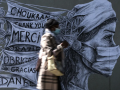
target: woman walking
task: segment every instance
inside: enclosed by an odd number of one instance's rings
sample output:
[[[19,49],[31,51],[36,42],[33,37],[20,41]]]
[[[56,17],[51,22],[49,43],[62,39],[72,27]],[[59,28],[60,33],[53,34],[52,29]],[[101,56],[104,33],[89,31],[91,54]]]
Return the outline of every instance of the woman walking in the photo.
[[[41,65],[39,71],[37,86],[36,88],[40,90],[60,90],[60,84],[59,77],[54,75],[55,74],[50,73],[52,72],[47,71],[47,57],[49,57],[53,55],[55,56],[58,61],[62,61],[63,59],[63,48],[66,48],[68,45],[69,44],[65,41],[64,40],[61,44],[58,40],[57,41],[56,34],[59,34],[60,31],[59,26],[58,20],[57,22],[55,19],[49,19],[45,24],[45,32],[43,36],[41,38],[41,49],[39,54],[39,58],[41,61]]]

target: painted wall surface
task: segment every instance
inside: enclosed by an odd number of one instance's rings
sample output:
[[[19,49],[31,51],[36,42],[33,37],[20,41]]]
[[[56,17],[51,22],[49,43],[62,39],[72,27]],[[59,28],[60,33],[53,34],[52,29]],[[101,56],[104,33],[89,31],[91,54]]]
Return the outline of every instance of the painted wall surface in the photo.
[[[5,18],[9,21],[6,22],[8,26],[8,27],[5,26],[5,30],[7,27],[8,33],[7,35],[12,34],[12,37],[8,38],[6,42],[10,42],[5,46],[12,46],[3,50],[2,51],[2,56],[7,58],[7,56],[13,56],[10,63],[6,60],[8,62],[1,62],[1,68],[2,70],[0,75],[3,77],[7,77],[7,74],[10,74],[9,70],[12,70],[12,73],[15,74],[13,79],[9,79],[9,80],[7,84],[8,87],[10,83],[14,82],[14,78],[20,79],[19,75],[24,77],[22,79],[25,85],[28,82],[32,85],[35,86],[33,82],[35,82],[36,78],[35,70],[34,72],[34,67],[27,68],[27,63],[25,65],[23,61],[21,62],[14,62],[14,58],[18,59],[19,58],[30,58],[30,60],[24,59],[26,60],[25,62],[31,62],[31,66],[35,65],[36,62],[32,62],[33,58],[37,60],[37,54],[33,54],[36,52],[29,52],[32,51],[38,51],[39,47],[39,41],[43,31],[43,25],[42,23],[46,22],[47,19],[53,15],[55,15],[54,19],[58,19],[55,14],[62,14],[63,12],[65,17],[67,13],[68,18],[64,17],[64,21],[65,20],[67,24],[61,24],[62,34],[64,39],[65,39],[70,43],[70,47],[66,50],[64,51],[68,54],[66,54],[66,62],[65,60],[66,66],[66,73],[64,77],[61,77],[62,85],[62,89],[65,90],[120,90],[120,69],[119,71],[120,66],[119,55],[119,48],[118,46],[114,47],[116,42],[116,45],[120,45],[119,39],[120,37],[120,30],[119,32],[120,25],[119,21],[120,17],[119,5],[120,1],[116,0],[108,0],[112,3],[111,4],[106,0],[95,0],[95,2],[91,2],[91,0],[43,0],[15,0],[17,1],[26,4],[31,4],[50,7],[54,7],[54,9],[52,8],[38,7],[41,9],[53,12],[54,13],[50,13],[46,12],[45,14],[50,14],[48,15],[43,15],[44,20],[42,20],[36,23],[36,21],[24,21],[20,20],[16,21],[16,19]],[[8,4],[4,3],[1,6],[6,10],[7,10],[7,6],[9,8],[8,12],[5,10],[5,14],[7,12],[7,17],[12,17],[12,15],[10,15],[11,8],[16,7],[20,7],[20,6],[12,4],[6,5]],[[21,65],[21,63],[26,70],[28,70],[23,73],[15,73],[16,67],[23,67]],[[25,44],[27,44],[37,46],[30,49],[31,48],[27,47],[26,52],[24,48],[21,49],[17,49],[17,45],[21,47],[26,47]],[[19,26],[23,25],[23,27],[25,26],[22,24],[28,22],[34,23],[28,27],[23,28],[19,27]],[[102,58],[105,54],[105,56],[117,55],[116,57],[112,57],[110,58],[105,62],[106,59]],[[19,34],[21,38],[23,33],[24,36],[26,33],[26,38],[24,42],[22,38],[21,39],[15,36]],[[64,28],[66,25],[68,30],[70,28],[69,23],[75,27],[71,27],[73,32],[68,31]],[[78,28],[82,26],[83,25],[87,26],[79,30],[80,32],[75,31],[75,29],[78,25]],[[94,28],[98,29],[102,32],[94,32],[93,30],[94,33],[90,32]],[[97,56],[97,62],[95,58],[96,54],[94,53],[94,47],[96,51],[99,56],[98,58]],[[107,33],[109,33],[104,31],[110,31],[108,30],[112,30],[111,34],[107,34],[102,37],[103,34]],[[7,88],[1,89],[0,87],[0,90],[15,90],[12,88]],[[27,6],[27,8],[30,8],[36,10],[38,9],[30,6]],[[102,26],[97,28],[103,21],[107,21],[103,23],[103,28]],[[13,52],[13,48],[14,45],[16,45],[16,49],[14,49],[17,52]],[[86,39],[85,35],[89,35],[91,34],[92,33],[93,34]],[[80,30],[85,30],[81,32],[84,35],[77,35],[82,31]],[[79,37],[77,39],[72,37],[70,36],[75,36],[74,35]],[[115,22],[116,20],[115,16],[117,16],[117,26]],[[27,38],[30,34],[33,38]],[[107,53],[108,47],[112,47]],[[70,10],[68,14],[68,12],[64,13],[66,10]],[[79,52],[79,49],[81,49],[81,46],[83,51]],[[83,21],[82,20],[84,21],[82,22],[79,27],[79,22]],[[15,68],[11,67],[11,66],[15,64]],[[94,6],[99,8],[95,10]],[[12,26],[12,32],[9,32],[11,28]],[[94,35],[98,35],[93,38],[92,35]],[[15,8],[12,13],[14,14],[15,10]],[[6,45],[3,42],[2,46]],[[19,88],[23,85],[18,85]],[[113,41],[112,36],[114,36],[114,40]],[[60,11],[62,7],[63,9],[64,10]],[[107,54],[110,50],[111,53]],[[91,53],[92,52],[95,54],[91,55]],[[86,58],[81,57],[81,56],[85,56]],[[64,79],[68,76],[67,80]],[[29,10],[30,13],[33,10]],[[41,10],[41,13],[45,11]],[[89,34],[85,34],[89,32],[91,33]],[[95,45],[97,41],[98,45]],[[92,57],[86,57],[88,56],[94,56]],[[30,72],[27,75],[26,72]],[[24,5],[19,4],[23,7]],[[20,17],[24,20],[25,18]],[[34,76],[34,77],[30,79],[30,77],[31,77]],[[2,80],[1,78],[1,83],[3,83]],[[115,34],[113,33],[114,31],[115,29]],[[19,57],[17,57],[21,55],[23,56]],[[73,68],[68,68],[71,66]],[[84,5],[79,5],[79,4],[83,4]],[[85,18],[83,17],[85,14]],[[23,45],[21,45],[21,41]],[[107,46],[107,47],[103,47],[103,46]],[[5,78],[4,80],[3,80],[5,83]],[[31,82],[29,82],[29,80],[31,80]],[[67,21],[68,19],[70,22]],[[0,32],[3,33],[4,35],[4,32]],[[38,13],[37,10],[36,13]],[[62,16],[61,19],[63,19]],[[111,9],[113,8],[114,10]],[[96,13],[98,14],[93,14]],[[38,23],[39,25],[36,24]],[[116,30],[115,28],[116,25]],[[28,28],[30,27],[31,29]],[[38,32],[40,33],[35,33]],[[78,33],[73,33],[76,32]],[[35,35],[36,37],[33,36]],[[101,38],[102,40],[99,39]],[[72,60],[74,59],[75,61]],[[6,71],[8,72],[3,72]]]

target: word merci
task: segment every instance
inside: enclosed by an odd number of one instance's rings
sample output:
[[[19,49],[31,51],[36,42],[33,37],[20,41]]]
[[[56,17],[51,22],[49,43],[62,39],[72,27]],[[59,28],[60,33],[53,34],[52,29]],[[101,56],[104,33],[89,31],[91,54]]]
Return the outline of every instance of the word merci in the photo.
[[[13,30],[12,38],[12,42],[16,42],[14,41],[19,42],[28,42],[39,43],[40,41],[41,35],[40,34],[42,33],[38,32],[34,32],[24,31],[17,31]]]
[[[24,17],[28,19],[34,19],[39,20],[46,19],[50,18],[50,16],[45,14],[40,13],[28,12],[30,10],[26,11],[28,10],[24,10],[20,8],[13,7],[12,9],[11,7],[11,15],[20,17]]]
[[[27,79],[20,77],[14,76],[10,77],[12,76],[8,77],[0,76],[0,86],[3,86],[1,85],[5,86],[5,84],[7,88],[8,87],[12,85],[14,85],[18,86],[19,85],[27,87],[30,86],[36,86],[36,84],[32,82]]]

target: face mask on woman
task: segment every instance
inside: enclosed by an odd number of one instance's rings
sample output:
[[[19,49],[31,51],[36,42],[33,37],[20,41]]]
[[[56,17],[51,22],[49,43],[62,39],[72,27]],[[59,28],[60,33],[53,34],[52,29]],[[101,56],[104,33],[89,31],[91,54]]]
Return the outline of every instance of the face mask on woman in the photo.
[[[61,30],[58,28],[56,28],[55,31],[52,32],[55,34],[59,34]]]

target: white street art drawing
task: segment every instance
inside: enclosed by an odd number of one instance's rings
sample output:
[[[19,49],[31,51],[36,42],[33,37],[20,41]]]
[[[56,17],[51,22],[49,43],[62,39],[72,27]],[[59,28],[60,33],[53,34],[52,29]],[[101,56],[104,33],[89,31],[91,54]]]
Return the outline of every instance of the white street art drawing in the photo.
[[[56,8],[52,8],[59,10],[54,12],[49,12],[40,8],[40,7],[51,8],[53,7],[38,6],[31,4],[25,4],[18,2],[14,0],[8,0],[4,1],[0,1],[8,4],[8,9],[6,13],[3,7],[0,7],[0,43],[4,45],[4,47],[1,46],[1,61],[0,70],[3,72],[7,72],[11,74],[0,74],[0,88],[7,88],[28,89],[35,90],[37,82],[37,73],[35,70],[35,66],[37,62],[38,57],[38,53],[40,49],[40,43],[41,37],[44,32],[44,23],[49,19],[53,18],[59,21],[61,30],[61,34],[57,36],[61,41],[64,40],[68,41],[69,47],[64,50],[65,54],[64,76],[60,78],[62,90],[88,90],[88,79],[91,74],[96,73],[106,76],[111,76],[115,65],[120,54],[120,50],[119,45],[116,45],[113,38],[115,32],[117,17],[116,19],[116,14],[112,7],[111,3],[107,0],[94,0],[88,3],[84,4],[79,4],[73,7],[73,9],[71,10]],[[28,5],[40,10],[37,11],[33,9],[27,8]],[[65,16],[61,15],[67,11],[67,15]],[[4,28],[6,23],[7,24],[6,31]],[[26,6],[21,5],[27,5]]]

